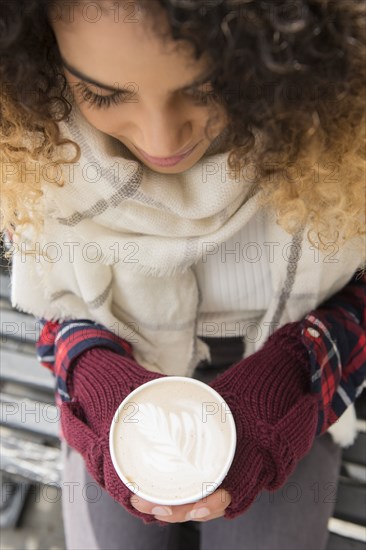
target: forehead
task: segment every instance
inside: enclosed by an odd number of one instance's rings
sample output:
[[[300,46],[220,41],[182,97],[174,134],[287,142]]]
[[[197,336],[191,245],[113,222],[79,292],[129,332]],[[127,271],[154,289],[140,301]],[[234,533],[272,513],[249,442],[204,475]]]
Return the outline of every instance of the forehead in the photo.
[[[192,46],[184,41],[174,41],[169,34],[169,26],[164,12],[162,11],[153,17],[141,10],[131,11],[135,3],[129,2],[121,5],[130,5],[130,9],[118,12],[108,8],[105,2],[102,11],[97,10],[97,3],[84,2],[76,4],[73,10],[63,9],[67,4],[62,3],[50,13],[50,23],[55,33],[62,57],[74,67],[102,82],[123,86],[126,82],[135,82],[139,85],[173,89],[185,84],[201,76],[208,67],[207,60],[203,59],[194,60]],[[166,34],[167,38],[163,40],[160,33]]]

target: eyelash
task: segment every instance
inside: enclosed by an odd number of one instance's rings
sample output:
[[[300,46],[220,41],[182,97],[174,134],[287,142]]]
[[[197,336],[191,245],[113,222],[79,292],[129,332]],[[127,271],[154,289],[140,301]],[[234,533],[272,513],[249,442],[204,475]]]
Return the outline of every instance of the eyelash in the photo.
[[[215,97],[215,93],[212,91],[206,92],[198,90],[193,90],[192,92],[188,94],[188,97],[192,98],[195,103],[198,104],[204,103],[205,104],[214,101]]]
[[[81,92],[82,100],[88,102],[92,106],[99,108],[107,108],[113,105],[119,105],[128,94],[124,92],[119,91],[112,94],[108,96],[104,96],[96,94],[89,89],[82,81],[76,84],[77,89]]]
[[[112,104],[115,105],[122,103],[129,94],[125,92],[116,92],[108,96],[103,96],[96,94],[89,89],[83,82],[76,83],[76,86],[82,95],[82,100],[88,102],[92,106],[99,108],[109,108]],[[213,101],[214,97],[214,92],[205,92],[197,90],[194,90],[187,95],[197,104]]]

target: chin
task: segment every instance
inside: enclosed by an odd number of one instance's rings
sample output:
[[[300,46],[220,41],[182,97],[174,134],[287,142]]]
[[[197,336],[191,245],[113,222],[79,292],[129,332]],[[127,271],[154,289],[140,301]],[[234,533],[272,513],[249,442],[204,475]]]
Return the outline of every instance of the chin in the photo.
[[[146,166],[151,170],[158,173],[165,174],[177,174],[182,173],[186,171],[192,167],[197,161],[193,163],[189,163],[188,165],[180,167],[178,165],[169,167],[162,167],[150,165],[149,166],[146,162],[142,161],[144,164]]]

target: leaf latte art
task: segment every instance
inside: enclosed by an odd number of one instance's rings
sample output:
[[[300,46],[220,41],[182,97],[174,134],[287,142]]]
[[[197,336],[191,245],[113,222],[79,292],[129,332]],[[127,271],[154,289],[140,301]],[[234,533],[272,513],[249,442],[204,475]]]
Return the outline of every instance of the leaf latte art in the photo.
[[[148,463],[158,471],[175,472],[181,468],[194,471],[201,472],[208,468],[212,455],[214,443],[207,440],[212,439],[213,432],[208,433],[202,420],[202,415],[195,411],[166,412],[159,406],[155,406],[150,403],[144,403],[139,406],[141,417],[139,429],[149,446]]]

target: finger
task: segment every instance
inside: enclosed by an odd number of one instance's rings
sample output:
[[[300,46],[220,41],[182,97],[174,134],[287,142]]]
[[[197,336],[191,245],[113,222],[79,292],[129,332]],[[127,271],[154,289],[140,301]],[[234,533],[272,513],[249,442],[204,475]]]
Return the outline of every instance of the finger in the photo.
[[[135,495],[131,496],[131,504],[140,512],[154,515],[155,518],[166,523],[176,523],[188,521],[205,520],[214,519],[223,516],[225,508],[230,504],[231,500],[230,494],[225,489],[219,489],[210,495],[194,503],[184,505],[170,506],[163,505],[151,502]]]
[[[211,516],[218,514],[223,514],[226,508],[230,504],[231,500],[231,495],[224,489],[220,488],[208,496],[195,503],[192,508],[188,517],[188,519],[192,519],[192,520],[208,518]]]
[[[158,519],[161,521],[165,521],[174,523],[175,522],[185,521],[185,517],[192,507],[192,504],[169,506],[151,502],[144,499],[135,495],[133,495],[130,500],[131,503],[134,508],[143,513],[154,515]]]
[[[148,501],[137,495],[132,495],[130,501],[132,505],[132,506],[142,513],[153,514],[153,508],[157,507],[161,507],[162,510],[166,508],[167,512],[172,508],[170,506],[166,506],[149,501]]]
[[[223,511],[221,512],[216,514],[212,514],[206,517],[199,519],[195,519],[190,521],[200,522],[204,522],[219,518],[220,517],[224,517],[225,511]]]
[[[154,513],[155,518],[161,521],[168,523],[179,523],[188,521],[187,517],[192,509],[192,502],[191,504],[176,506],[171,506],[172,514],[167,516],[162,516],[157,508],[152,509],[157,513]]]
[[[230,494],[223,489],[218,489],[217,491],[195,503],[190,505],[188,511],[186,506],[173,507],[173,514],[170,516],[165,518],[161,516],[155,516],[155,518],[168,523],[174,523],[188,521],[208,521],[211,519],[215,519],[224,515],[226,507],[230,504],[231,500]],[[174,509],[179,507],[179,510]]]

